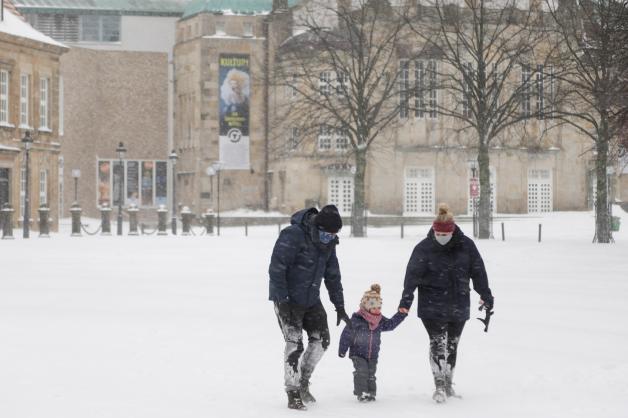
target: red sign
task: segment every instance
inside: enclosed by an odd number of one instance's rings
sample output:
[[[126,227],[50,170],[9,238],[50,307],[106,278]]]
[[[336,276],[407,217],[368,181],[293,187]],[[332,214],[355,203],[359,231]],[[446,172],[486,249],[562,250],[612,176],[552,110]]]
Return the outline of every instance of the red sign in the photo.
[[[475,198],[479,196],[479,182],[477,178],[471,178],[470,181],[470,197]]]

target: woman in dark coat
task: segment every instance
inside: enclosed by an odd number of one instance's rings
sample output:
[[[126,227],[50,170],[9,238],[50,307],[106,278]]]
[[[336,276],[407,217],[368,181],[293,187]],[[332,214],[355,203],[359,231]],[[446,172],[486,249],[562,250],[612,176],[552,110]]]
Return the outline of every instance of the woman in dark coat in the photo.
[[[427,236],[415,247],[408,264],[404,284],[404,288],[399,307],[400,311],[410,309],[414,299],[414,292],[418,287],[418,316],[422,321],[428,333],[430,341],[430,361],[436,388],[432,398],[439,403],[445,402],[447,397],[456,396],[452,386],[458,344],[463,328],[470,315],[470,299],[469,278],[473,283],[473,288],[480,296],[481,309],[491,310],[493,306],[493,299],[483,261],[473,241],[465,235],[454,222],[453,216],[446,204],[440,204],[439,212]]]

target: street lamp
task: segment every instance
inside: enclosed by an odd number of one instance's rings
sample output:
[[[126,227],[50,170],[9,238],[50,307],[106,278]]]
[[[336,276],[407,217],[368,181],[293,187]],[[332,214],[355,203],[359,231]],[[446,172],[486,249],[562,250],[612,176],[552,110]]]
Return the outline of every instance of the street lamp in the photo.
[[[479,185],[477,175],[477,160],[468,160],[471,170],[471,176],[469,188],[470,196],[472,200],[472,208],[473,230],[473,235],[476,239],[478,236],[478,231],[479,227],[478,223],[477,206],[477,197],[479,189]]]
[[[77,203],[78,201],[78,179],[80,178],[81,174],[81,170],[79,169],[73,169],[72,172],[72,177],[74,180],[74,202]]]
[[[32,146],[33,142],[30,131],[25,131],[24,136],[21,141],[23,143],[25,151],[25,183],[24,190],[25,194],[24,201],[23,228],[23,238],[29,238],[30,216],[30,207],[29,174],[30,176],[29,158],[30,150]]]
[[[220,236],[220,173],[223,167],[223,163],[220,161],[216,161],[211,164],[211,168],[213,169],[216,174],[217,180],[217,211],[216,219],[217,235]]]
[[[175,169],[178,158],[177,152],[173,149],[169,155],[169,159],[171,163],[172,175],[172,223],[171,227],[173,236],[177,234],[177,216],[176,193],[176,171]]]
[[[117,229],[117,235],[121,236],[123,232],[122,217],[122,206],[124,198],[124,190],[123,192],[124,184],[124,157],[127,150],[124,146],[123,142],[119,142],[119,144],[116,150],[118,156],[119,162],[119,187],[118,206]]]

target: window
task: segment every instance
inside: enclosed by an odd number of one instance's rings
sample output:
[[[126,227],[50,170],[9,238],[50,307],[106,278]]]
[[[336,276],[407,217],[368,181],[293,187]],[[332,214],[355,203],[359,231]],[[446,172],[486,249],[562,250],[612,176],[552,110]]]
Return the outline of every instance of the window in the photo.
[[[433,119],[437,117],[438,98],[437,93],[437,84],[438,80],[437,71],[437,64],[435,60],[430,60],[427,64],[427,68],[429,80],[429,96],[428,103],[429,117]]]
[[[399,114],[400,118],[408,118],[408,109],[409,75],[409,61],[405,60],[400,60],[399,85]]]
[[[319,91],[321,95],[326,96],[330,94],[331,92],[331,72],[327,71],[325,71],[320,73],[319,78]]]
[[[246,37],[253,37],[253,24],[250,22],[244,22],[243,25],[243,36]]]
[[[332,136],[332,131],[330,127],[326,125],[321,125],[320,127],[318,139],[318,147],[319,151],[327,151],[331,150]]]
[[[296,127],[292,127],[289,132],[289,134],[287,144],[288,151],[292,151],[296,150],[299,144],[299,129]]]
[[[134,160],[124,160],[122,167],[117,159],[115,160],[98,160],[98,176],[97,180],[98,186],[98,205],[106,204],[116,206],[122,193],[123,205],[135,204],[139,206],[157,206],[166,203],[167,198],[168,166],[167,161],[160,161],[146,160],[142,161]]]
[[[0,70],[0,124],[8,124],[9,122],[9,72],[5,70]]]
[[[40,129],[49,129],[49,93],[49,78],[41,78],[40,81]]]
[[[530,71],[530,66],[527,64],[523,64],[522,67],[521,93],[521,108],[522,116],[526,117],[530,117],[530,80],[531,76]]]
[[[336,75],[336,91],[337,95],[344,97],[348,96],[349,78],[348,74],[343,72],[337,72]]]
[[[545,97],[544,88],[544,65],[537,65],[536,80],[536,97],[537,101],[536,105],[537,105],[536,113],[537,119],[541,120],[544,119],[544,109],[545,105],[544,101]]]
[[[348,149],[349,143],[348,133],[346,130],[342,129],[338,129],[336,132],[335,143],[335,147],[337,151],[343,151]]]
[[[73,14],[63,15],[65,14],[35,14],[29,13],[25,15],[28,21],[34,28],[48,36],[58,41],[67,42],[78,42],[79,38],[79,15]]]
[[[416,61],[415,64],[415,118],[424,118],[425,110],[425,70],[423,61]]]
[[[352,210],[353,196],[353,178],[348,176],[344,177],[331,177],[329,180],[329,204],[334,204],[338,209],[341,214],[350,214]]]
[[[226,35],[225,28],[225,22],[221,20],[219,20],[215,22],[215,34],[218,35]]]
[[[120,42],[120,16],[114,15],[82,15],[80,18],[80,41],[85,42]]]
[[[549,102],[548,108],[546,110],[546,118],[553,118],[555,110],[555,73],[553,65],[548,65],[546,72],[549,78],[549,90],[548,94]]]
[[[39,201],[40,205],[48,205],[48,176],[46,170],[41,170],[39,178]]]
[[[528,213],[534,213],[551,212],[553,209],[553,203],[552,180],[551,170],[547,169],[528,169]]]
[[[432,168],[426,168],[410,167],[405,170],[404,205],[404,214],[433,214],[435,204],[434,191],[434,172]]]
[[[20,127],[29,128],[29,96],[30,74],[21,74],[20,79]]]

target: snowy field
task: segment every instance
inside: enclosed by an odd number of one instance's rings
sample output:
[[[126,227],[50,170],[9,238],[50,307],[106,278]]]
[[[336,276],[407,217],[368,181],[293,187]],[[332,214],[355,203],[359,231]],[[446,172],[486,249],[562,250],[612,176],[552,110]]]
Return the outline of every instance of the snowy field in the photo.
[[[242,228],[224,228],[222,237],[94,237],[70,238],[67,231],[48,239],[0,241],[0,418],[194,418],[287,417],[303,413],[287,410],[283,385],[283,341],[267,295],[267,269],[277,227],[251,227],[246,239]],[[428,338],[413,308],[410,317],[395,331],[384,334],[378,372],[378,401],[360,405],[352,395],[352,362],[337,357],[337,346],[341,327],[335,327],[335,314],[326,293],[322,296],[329,315],[332,345],[313,376],[312,391],[319,401],[303,414],[314,417],[419,417],[626,418],[628,409],[628,214],[622,212],[622,227],[613,245],[592,245],[593,219],[592,213],[556,213],[540,218],[527,217],[506,221],[507,242],[500,241],[499,224],[495,224],[496,239],[477,242],[486,264],[497,307],[488,334],[475,318],[468,322],[461,341],[455,388],[463,397],[438,406],[431,399],[433,384],[428,363]],[[369,229],[369,239],[342,238],[338,249],[348,312],[356,309],[362,293],[374,281],[382,284],[385,316],[394,313],[400,296],[406,264],[414,244],[426,234],[428,226],[407,227],[405,240],[399,239],[399,228]],[[538,224],[543,223],[543,243],[537,243]],[[461,224],[462,230],[471,236],[470,225]]]

